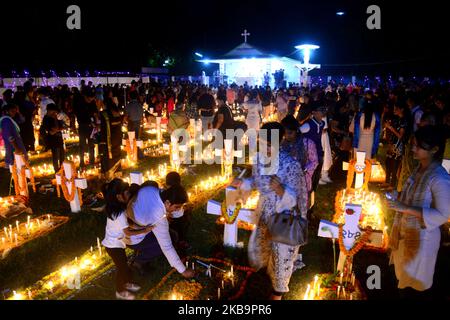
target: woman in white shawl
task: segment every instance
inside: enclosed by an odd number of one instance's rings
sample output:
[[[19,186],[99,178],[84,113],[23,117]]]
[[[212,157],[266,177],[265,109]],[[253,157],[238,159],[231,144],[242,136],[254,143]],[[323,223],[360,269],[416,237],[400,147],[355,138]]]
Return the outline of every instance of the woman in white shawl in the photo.
[[[271,145],[273,132],[278,130],[280,140],[275,142],[281,142],[284,131],[283,126],[278,123],[266,123],[260,130],[267,130],[267,136],[259,138],[260,150],[267,151],[267,157],[272,160],[270,166],[264,165],[268,162],[265,155],[259,152],[256,163],[253,167],[253,178],[242,181],[235,180],[234,185],[244,190],[258,189],[260,196],[256,211],[259,218],[256,229],[252,233],[248,246],[248,252],[250,264],[257,269],[267,267],[267,273],[271,279],[273,290],[271,300],[281,300],[282,294],[289,291],[289,283],[294,267],[294,263],[298,256],[299,246],[292,246],[272,241],[268,229],[268,220],[271,215],[298,207],[304,218],[307,212],[307,202],[308,194],[305,181],[300,163],[284,151],[279,151],[279,146]]]
[[[446,223],[450,217],[450,176],[441,165],[445,142],[442,134],[434,127],[429,126],[418,129],[413,140],[412,150],[414,157],[420,164],[406,182],[404,186],[399,200],[389,201],[389,207],[396,211],[394,222],[390,238],[391,260],[395,267],[395,272],[402,297],[407,298],[413,298],[425,297],[430,294],[430,289],[433,283],[433,278],[437,256],[440,245],[440,226]]]

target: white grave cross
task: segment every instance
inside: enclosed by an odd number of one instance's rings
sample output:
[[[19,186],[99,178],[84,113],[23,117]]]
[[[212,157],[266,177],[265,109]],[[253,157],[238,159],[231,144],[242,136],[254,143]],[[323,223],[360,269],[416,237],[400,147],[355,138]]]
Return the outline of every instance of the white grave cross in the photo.
[[[72,195],[73,192],[75,192],[74,199],[70,202],[71,212],[76,213],[81,211],[81,206],[79,197],[77,189],[87,189],[87,180],[83,178],[75,178],[75,190],[72,190],[72,184],[68,182],[66,184],[69,195]],[[76,172],[72,172],[72,163],[68,161],[64,161],[63,165],[65,178],[69,181]],[[58,185],[61,185],[62,181],[60,174],[56,174],[56,181]]]
[[[361,170],[354,170],[357,171],[364,171],[365,165],[366,167],[365,161],[365,157],[366,153],[364,152],[357,152],[356,155],[356,162],[355,167]],[[356,190],[361,189],[364,185],[364,173],[356,173],[355,180],[355,188]],[[343,162],[343,170],[348,170],[349,164],[345,162]],[[368,180],[371,177],[367,177]]]
[[[138,161],[138,148],[143,148],[143,141],[141,140],[136,140],[136,136],[135,132],[133,131],[129,131],[128,134],[128,139],[130,147],[131,156],[133,161],[136,162]],[[123,140],[121,144],[126,145],[126,140]],[[134,143],[136,141],[136,146],[135,143]]]
[[[343,244],[347,250],[351,249],[362,234],[359,224],[362,210],[362,205],[346,204],[344,213],[345,215],[345,223],[343,227]],[[337,224],[324,220],[320,220],[318,235],[319,237],[339,239],[339,228]],[[378,247],[383,247],[383,233],[379,232],[373,231],[370,236],[368,243],[373,246]],[[342,273],[346,257],[341,251],[340,253],[337,269]]]
[[[28,197],[29,195],[27,179],[27,177],[30,178],[32,173],[27,168],[26,171],[26,176],[24,177],[21,176],[22,168],[25,164],[25,160],[24,155],[18,154],[14,154],[14,159],[16,167],[16,172],[18,179],[17,184],[19,185],[20,191],[20,195]],[[14,166],[10,166],[10,172],[12,172]]]
[[[256,217],[254,213],[254,210],[241,208],[238,215],[233,224],[229,224],[225,223],[224,232],[224,246],[237,247],[238,245],[238,220],[253,224],[257,223]],[[250,194],[250,192],[239,190],[233,187],[226,187],[226,200],[227,214],[231,217],[236,207],[237,202],[245,203],[246,200]],[[209,200],[207,206],[207,213],[210,214],[220,216],[222,215],[221,204],[220,202],[213,200]]]

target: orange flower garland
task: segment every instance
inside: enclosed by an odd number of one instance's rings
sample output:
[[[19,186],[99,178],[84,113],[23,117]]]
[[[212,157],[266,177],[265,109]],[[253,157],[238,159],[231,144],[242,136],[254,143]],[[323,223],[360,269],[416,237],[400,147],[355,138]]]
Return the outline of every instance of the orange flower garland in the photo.
[[[355,169],[356,164],[356,160],[354,159],[349,162],[349,167],[347,175],[346,185],[347,187],[347,191],[351,189],[353,184],[355,173],[358,174],[364,173],[364,183],[363,188],[364,190],[368,190],[368,185],[370,180],[371,174],[371,168],[372,164],[371,164],[370,160],[365,159],[365,167],[363,171],[359,171]]]
[[[75,165],[73,162],[69,162],[71,166],[72,171],[72,175],[70,179],[68,180],[67,180],[64,169],[63,165],[60,172],[61,180],[61,189],[66,200],[66,201],[71,202],[74,200],[75,196],[75,192],[78,192],[78,196],[80,203],[80,207],[82,204],[82,194],[80,189],[75,186],[76,170]],[[70,194],[67,185],[67,183],[70,183],[72,192]],[[58,192],[58,196],[59,194],[59,190],[57,186]]]
[[[12,166],[12,175],[14,182],[14,186],[16,194],[16,195],[20,195],[21,192],[26,192],[28,187],[27,185],[26,170],[27,168],[30,172],[30,181],[32,185],[33,192],[36,192],[36,188],[33,170],[32,169],[27,161],[24,161],[24,165],[21,167],[20,176],[25,186],[24,188],[21,188],[19,181],[19,178],[17,172],[17,166],[15,161],[13,165]]]
[[[366,230],[363,234],[356,242],[353,247],[349,250],[347,250],[343,243],[343,226],[341,223],[339,226],[339,244],[340,250],[345,256],[349,256],[351,257],[361,250],[369,239],[372,232],[372,228],[368,226]]]

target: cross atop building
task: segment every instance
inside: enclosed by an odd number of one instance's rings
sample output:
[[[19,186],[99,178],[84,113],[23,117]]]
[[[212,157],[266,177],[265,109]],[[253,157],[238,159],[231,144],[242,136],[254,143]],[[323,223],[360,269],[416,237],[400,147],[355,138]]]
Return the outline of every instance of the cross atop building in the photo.
[[[240,35],[244,37],[244,42],[247,43],[247,36],[250,36],[251,34],[247,32],[246,28],[244,31],[245,32]]]

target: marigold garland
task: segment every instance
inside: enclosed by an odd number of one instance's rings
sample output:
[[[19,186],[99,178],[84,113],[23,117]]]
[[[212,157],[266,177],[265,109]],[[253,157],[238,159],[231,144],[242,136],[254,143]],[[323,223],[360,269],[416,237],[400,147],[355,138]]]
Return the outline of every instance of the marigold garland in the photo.
[[[24,188],[21,187],[19,181],[19,177],[17,173],[17,167],[16,162],[15,160],[12,166],[12,177],[14,181],[14,184],[15,192],[17,196],[21,194],[21,192],[27,192],[28,185],[27,184],[26,169],[28,169],[30,173],[30,180],[34,194],[36,191],[36,187],[35,182],[34,175],[33,171],[28,162],[24,158],[24,164],[21,168],[20,174],[20,178],[24,181]]]
[[[366,243],[369,239],[370,236],[372,232],[372,228],[368,227],[358,240],[356,242],[350,250],[347,250],[343,243],[343,226],[341,223],[339,226],[339,244],[340,250],[345,256],[349,256],[352,257],[363,248]]]
[[[372,167],[370,160],[365,159],[365,167],[363,171],[360,171],[356,170],[356,160],[354,159],[349,162],[349,167],[347,175],[346,185],[347,187],[347,191],[351,189],[353,184],[355,173],[358,174],[364,173],[364,181],[363,188],[364,190],[368,190],[368,185],[370,180],[371,172],[371,165]]]
[[[70,179],[67,179],[65,173],[64,166],[62,166],[60,173],[59,172],[61,179],[61,189],[66,200],[66,201],[71,202],[75,199],[75,192],[78,192],[78,196],[80,203],[80,207],[82,204],[82,196],[81,189],[77,188],[75,184],[75,180],[77,175],[75,165],[73,162],[69,161],[66,163],[69,163],[71,167],[72,175]],[[72,192],[70,194],[67,185],[67,183],[70,183]],[[58,191],[58,197],[59,195],[59,189]]]
[[[239,214],[242,205],[241,203],[237,203],[232,215],[233,216],[229,216],[227,212],[227,210],[226,201],[224,201],[221,206],[221,216],[225,219],[225,223],[229,224],[233,224],[236,220]]]

